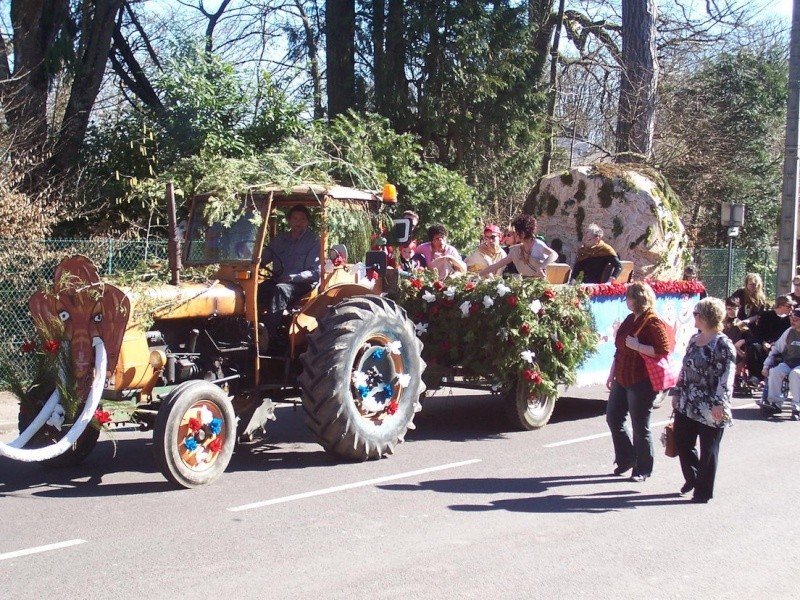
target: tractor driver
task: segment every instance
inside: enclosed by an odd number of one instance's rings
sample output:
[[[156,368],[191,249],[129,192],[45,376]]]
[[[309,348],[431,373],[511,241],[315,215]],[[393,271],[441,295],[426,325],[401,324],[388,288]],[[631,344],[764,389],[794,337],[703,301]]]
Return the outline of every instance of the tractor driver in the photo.
[[[264,249],[262,253],[261,264],[272,263],[272,276],[259,284],[258,295],[258,306],[268,311],[264,320],[265,329],[273,346],[278,340],[277,334],[283,320],[284,312],[293,302],[303,297],[320,281],[320,239],[309,229],[310,215],[309,211],[304,205],[294,205],[287,214],[290,230],[274,237]]]

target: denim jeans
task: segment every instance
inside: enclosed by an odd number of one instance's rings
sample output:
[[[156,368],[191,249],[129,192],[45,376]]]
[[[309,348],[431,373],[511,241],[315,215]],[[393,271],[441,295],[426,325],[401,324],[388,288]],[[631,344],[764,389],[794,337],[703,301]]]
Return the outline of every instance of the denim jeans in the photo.
[[[653,443],[650,428],[650,417],[656,395],[648,378],[629,386],[623,386],[616,381],[613,382],[609,395],[606,413],[606,420],[610,430],[614,449],[616,464],[622,467],[633,467],[633,475],[649,476],[653,468]],[[631,428],[627,427],[627,414],[630,414]]]

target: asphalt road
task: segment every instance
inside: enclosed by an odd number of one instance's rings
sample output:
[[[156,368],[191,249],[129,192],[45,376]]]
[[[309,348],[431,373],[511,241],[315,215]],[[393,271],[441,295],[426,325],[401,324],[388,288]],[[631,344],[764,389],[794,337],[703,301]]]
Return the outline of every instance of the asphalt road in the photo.
[[[580,389],[581,399],[562,398],[550,424],[538,432],[509,432],[495,398],[446,390],[427,400],[406,443],[391,458],[367,463],[336,463],[312,441],[302,422],[302,409],[280,408],[267,440],[235,455],[228,471],[214,485],[194,490],[172,491],[154,465],[149,433],[117,432],[115,445],[103,439],[81,468],[53,471],[0,459],[0,597],[4,600],[55,598],[313,598],[426,599],[547,598],[798,598],[798,525],[794,505],[800,493],[797,459],[800,449],[800,424],[784,418],[766,421],[748,399],[736,399],[735,424],[724,436],[715,499],[707,505],[692,505],[676,494],[682,483],[677,459],[666,458],[658,443],[654,476],[643,484],[613,476],[611,445],[604,420],[604,388]],[[659,434],[670,412],[666,406],[654,412],[654,431]]]

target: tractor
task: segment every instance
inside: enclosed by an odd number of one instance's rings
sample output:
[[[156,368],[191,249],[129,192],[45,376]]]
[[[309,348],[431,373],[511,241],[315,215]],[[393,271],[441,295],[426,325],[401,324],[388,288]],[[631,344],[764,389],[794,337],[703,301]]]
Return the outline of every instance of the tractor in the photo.
[[[70,423],[57,434],[46,423],[60,404],[58,386],[40,386],[36,397],[39,416],[20,420],[22,435],[4,454],[22,460],[42,460],[59,464],[80,462],[96,444],[98,417],[103,427],[136,426],[153,429],[155,458],[164,476],[175,486],[189,488],[210,484],[226,470],[236,445],[254,437],[274,415],[276,404],[301,397],[308,427],[326,451],[344,460],[363,461],[390,455],[412,425],[424,391],[422,345],[406,312],[383,293],[393,276],[384,250],[370,250],[370,224],[388,223],[387,235],[402,244],[410,236],[411,224],[401,218],[393,222],[385,213],[393,191],[388,185],[383,195],[339,186],[300,185],[287,189],[275,187],[240,194],[223,203],[217,193],[194,196],[182,235],[176,223],[174,196],[168,186],[167,197],[170,219],[170,282],[117,286],[100,280],[92,263],[79,255],[64,260],[56,271],[54,288],[34,294],[28,304],[41,333],[44,322],[62,323],[65,350],[81,404]],[[298,204],[310,209],[318,232],[321,273],[318,285],[280,314],[280,345],[264,341],[265,309],[259,303],[259,283],[280,274],[281,262],[262,250],[281,229],[281,217]],[[348,246],[331,227],[332,217],[351,224],[350,235],[361,256],[348,256]],[[214,272],[206,281],[181,281],[186,267]],[[40,453],[33,458],[24,457],[26,451]]]

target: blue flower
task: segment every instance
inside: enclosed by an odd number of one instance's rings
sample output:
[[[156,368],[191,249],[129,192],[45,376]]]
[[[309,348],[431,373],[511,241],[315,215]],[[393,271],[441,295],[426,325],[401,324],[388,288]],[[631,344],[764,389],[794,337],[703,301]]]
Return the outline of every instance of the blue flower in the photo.
[[[198,443],[194,436],[189,436],[191,437],[187,437],[184,441],[184,444],[187,449],[187,450],[192,451],[196,450],[198,446]]]
[[[365,385],[361,385],[363,386],[358,386],[358,388],[357,389],[361,397],[361,398],[365,398],[368,394],[370,390],[370,388]]]
[[[387,383],[388,384],[383,384],[383,393],[384,391],[385,400],[388,401],[392,398],[394,391],[392,385]]]
[[[209,429],[212,434],[217,435],[221,432],[222,419],[218,418],[213,418],[209,425]]]
[[[385,353],[385,349],[383,348],[375,348],[372,354],[375,359],[378,360],[382,359]]]

